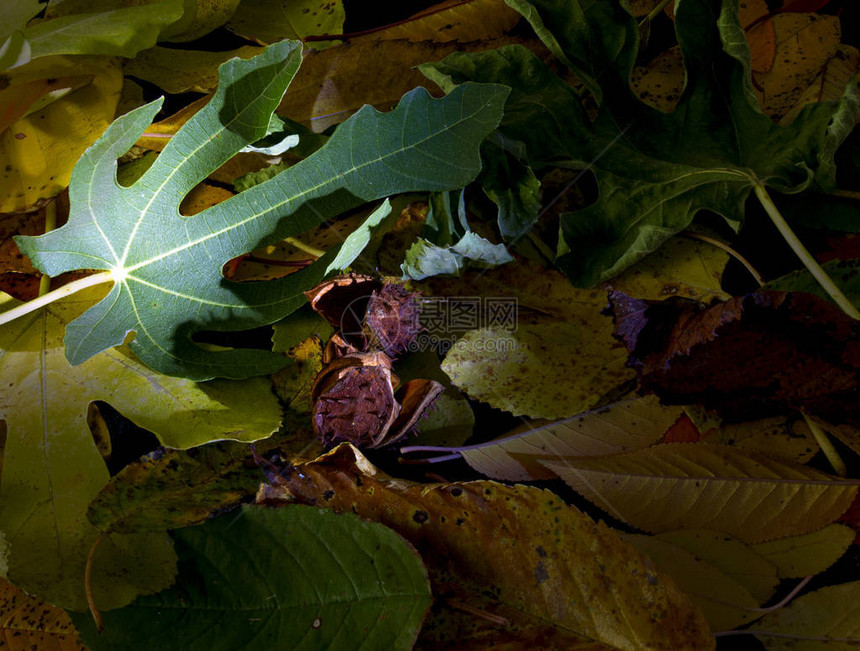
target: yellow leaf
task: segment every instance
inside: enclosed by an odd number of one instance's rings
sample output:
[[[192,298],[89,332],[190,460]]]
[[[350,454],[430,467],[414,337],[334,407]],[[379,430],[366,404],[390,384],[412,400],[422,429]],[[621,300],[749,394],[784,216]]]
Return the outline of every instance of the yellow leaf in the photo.
[[[656,109],[666,113],[673,111],[683,91],[686,75],[680,48],[679,46],[674,46],[665,52],[657,55],[646,66],[635,66],[631,75],[631,88],[641,101]]]
[[[727,535],[705,530],[679,530],[658,534],[654,537],[683,549],[711,565],[744,587],[758,604],[764,603],[772,596],[779,582],[779,578],[776,565],[755,550],[754,546],[747,545]]]
[[[412,41],[465,42],[491,40],[504,35],[514,28],[520,20],[520,14],[501,0],[448,0],[429,7],[406,20],[371,34],[377,39],[406,39]]]
[[[801,94],[792,108],[787,111],[779,120],[779,124],[790,124],[804,107],[811,103],[820,102],[835,101],[844,94],[847,84],[856,77],[860,68],[860,50],[851,46],[839,44],[834,55],[823,67],[820,73]]]
[[[154,83],[168,93],[181,93],[188,92],[211,93],[215,91],[218,81],[217,69],[223,62],[235,57],[246,59],[250,58],[261,52],[264,48],[255,46],[244,46],[235,50],[216,52],[189,50],[178,51],[175,49],[156,46],[142,52],[128,62],[125,67],[125,74]]]
[[[287,38],[303,40],[311,35],[342,34],[345,17],[345,10],[341,0],[242,0],[240,9],[232,16],[227,28],[248,39],[267,44],[273,43]],[[318,43],[309,43],[310,48]]]
[[[613,288],[633,297],[654,300],[662,300],[671,296],[679,296],[709,303],[713,298],[726,299],[731,296],[722,290],[722,275],[730,256],[727,252],[712,244],[683,237],[675,237],[668,240],[655,251],[610,281]]]
[[[829,586],[799,597],[785,607],[767,615],[756,624],[753,631],[768,651],[790,650],[795,651],[835,651],[856,649],[860,644],[860,580],[839,585]]]
[[[4,169],[0,174],[0,212],[24,211],[44,200],[56,195],[68,186],[72,170],[81,154],[101,135],[113,119],[122,86],[122,72],[116,60],[103,57],[69,56],[65,57],[44,57],[4,73],[10,77],[10,85],[24,84],[41,79],[87,74],[93,76],[93,82],[67,94],[39,110],[16,121],[0,134],[0,160],[4,161]]]
[[[838,524],[831,524],[822,529],[804,535],[788,537],[757,544],[752,546],[755,551],[777,566],[781,578],[798,578],[816,574],[824,571],[839,559],[851,545],[855,537],[855,532],[852,528]]]
[[[653,536],[637,535],[626,535],[621,538],[633,545],[638,550],[652,559],[660,570],[670,575],[678,585],[700,608],[712,629],[716,631],[728,630],[758,618],[762,614],[754,610],[760,605],[743,585],[701,558],[691,553],[680,546]]]
[[[416,86],[422,86],[437,94],[439,89],[415,68],[418,64],[438,60],[455,51],[467,52],[490,49],[513,43],[524,43],[523,39],[504,37],[486,41],[454,42],[421,41],[415,43],[406,39],[378,39],[369,35],[320,51],[312,51],[305,54],[302,65],[287,91],[277,113],[299,122],[311,122],[315,131],[320,132],[332,125],[343,121],[364,104],[369,104],[386,111],[398,102],[402,95]]]
[[[441,366],[456,386],[471,397],[517,415],[524,415],[534,418],[562,418],[588,410],[605,401],[607,395],[632,378],[632,370],[626,367],[627,351],[610,335],[611,319],[601,314],[606,302],[602,292],[584,292],[578,304],[571,306],[572,319],[564,320],[540,315],[526,316],[521,312],[514,331],[498,327],[491,327],[468,331],[450,348]]]
[[[67,94],[90,83],[93,79],[91,75],[72,75],[55,79],[39,79],[12,85],[0,90],[0,132],[6,129],[16,121],[33,112],[37,111]]]
[[[756,542],[813,531],[832,522],[846,510],[856,495],[860,481],[850,480],[843,481],[819,471],[749,451],[706,443],[667,444],[607,457],[567,459],[563,462],[543,462],[570,486],[609,513],[645,531],[662,532],[677,529],[708,529],[729,534],[745,542]]]
[[[793,416],[780,416],[736,423],[725,423],[705,434],[703,440],[714,444],[734,445],[800,463],[808,462],[818,451],[819,447],[806,424],[800,415]]]
[[[781,117],[790,111],[836,53],[841,37],[840,23],[838,16],[792,13],[781,13],[772,18],[775,29],[777,49],[773,67],[767,72],[754,74],[754,87],[763,111],[773,118]]]
[[[655,442],[675,422],[682,412],[681,408],[660,406],[657,397],[649,396],[616,403],[604,408],[580,414],[567,419],[542,424],[538,422],[525,424],[514,429],[501,438],[482,444],[467,446],[459,450],[460,455],[477,471],[489,477],[509,481],[525,481],[555,478],[555,474],[541,464],[542,460],[556,460],[582,456],[607,455],[647,446]]]
[[[5,465],[0,480],[0,529],[7,534],[8,578],[26,590],[70,609],[86,609],[83,584],[85,562],[98,531],[87,519],[88,504],[109,481],[109,473],[87,426],[88,403],[103,399],[140,426],[157,434],[163,444],[172,447],[190,447],[213,439],[256,440],[267,436],[279,427],[281,411],[267,381],[198,383],[154,374],[123,349],[110,349],[73,368],[66,359],[63,338],[68,323],[96,300],[98,292],[90,290],[55,303],[0,328],[0,371],[4,380],[0,392],[0,418],[8,427],[3,449]],[[99,546],[93,573],[93,587],[97,603],[104,609],[125,605],[139,594],[164,588],[173,580],[176,559],[169,538],[161,534],[111,535]],[[17,302],[6,299],[3,307],[13,307]]]
[[[349,511],[392,528],[412,543],[424,558],[437,597],[452,583],[473,593],[488,592],[492,600],[510,609],[517,609],[534,625],[550,625],[564,633],[585,637],[617,649],[663,648],[692,649],[713,649],[713,640],[702,617],[666,575],[654,571],[634,549],[621,541],[612,530],[565,504],[551,492],[527,486],[508,486],[488,481],[427,485],[389,478],[377,471],[353,446],[342,445],[313,462],[300,464],[275,485],[262,487],[257,502],[273,506],[294,500],[329,508],[339,512]]]
[[[71,620],[65,611],[50,604],[38,597],[29,595],[7,581],[0,579],[0,641],[0,646],[6,651],[26,651],[51,649],[53,651],[86,651],[86,647],[80,638]]]

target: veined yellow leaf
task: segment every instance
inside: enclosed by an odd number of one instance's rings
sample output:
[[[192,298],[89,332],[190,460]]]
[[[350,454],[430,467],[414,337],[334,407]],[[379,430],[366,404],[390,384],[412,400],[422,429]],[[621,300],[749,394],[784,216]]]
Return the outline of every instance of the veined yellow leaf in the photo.
[[[607,407],[580,414],[560,421],[527,423],[512,430],[503,437],[486,443],[449,449],[460,454],[465,461],[476,470],[489,477],[511,481],[526,481],[555,478],[555,474],[543,465],[541,461],[562,460],[573,457],[607,455],[644,447],[653,443],[676,421],[682,411],[679,407],[662,407],[655,396],[620,401]]]
[[[831,524],[824,528],[804,535],[788,537],[756,544],[751,548],[777,566],[781,578],[798,578],[823,572],[840,558],[854,541],[855,531],[850,527],[839,524]]]
[[[860,480],[844,480],[794,463],[777,460],[755,452],[738,450],[732,447],[701,443],[687,444],[667,444],[608,457],[584,458],[542,462],[575,490],[614,516],[646,531],[661,532],[677,529],[708,529],[729,534],[745,542],[757,542],[812,531],[830,523],[846,510],[856,495]]]

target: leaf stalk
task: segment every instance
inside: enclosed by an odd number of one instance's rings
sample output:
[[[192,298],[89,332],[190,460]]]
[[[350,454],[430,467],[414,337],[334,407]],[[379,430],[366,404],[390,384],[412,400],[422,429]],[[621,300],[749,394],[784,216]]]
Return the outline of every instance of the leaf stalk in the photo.
[[[805,247],[785,220],[761,183],[757,182],[753,186],[756,195],[769,217],[785,240],[820,285],[846,314],[854,319],[860,320],[860,312],[846,296]]]
[[[109,282],[113,282],[114,277],[111,271],[105,271],[76,280],[54,290],[41,295],[35,299],[24,303],[0,314],[0,325],[8,323],[43,307],[49,304],[90,287]]]

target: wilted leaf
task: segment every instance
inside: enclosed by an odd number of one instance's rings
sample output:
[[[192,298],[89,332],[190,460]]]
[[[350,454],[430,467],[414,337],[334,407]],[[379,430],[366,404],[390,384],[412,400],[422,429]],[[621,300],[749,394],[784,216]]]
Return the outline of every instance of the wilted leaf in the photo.
[[[526,481],[555,478],[555,474],[541,464],[542,460],[563,460],[570,457],[606,455],[651,445],[668,429],[681,413],[680,408],[662,407],[654,396],[624,401],[559,421],[526,423],[508,432],[501,438],[485,443],[437,451],[459,454],[472,468],[489,477],[509,481]]]
[[[831,422],[860,424],[857,395],[860,372],[860,328],[834,304],[810,294],[761,291],[710,306],[672,300],[657,302],[636,300],[614,292],[610,298],[616,322],[615,332],[626,344],[642,390],[655,393],[666,403],[674,404],[699,403],[732,419],[751,419],[802,408]]]
[[[680,587],[703,612],[712,630],[719,631],[731,629],[760,617],[761,613],[755,611],[760,605],[744,586],[700,557],[669,541],[652,536],[638,535],[625,535],[621,538],[630,543],[641,553],[651,558],[660,570],[670,575]]]
[[[141,53],[127,63],[124,68],[124,73],[155,84],[168,93],[179,93],[190,92],[211,93],[216,90],[218,83],[218,67],[226,61],[234,57],[248,59],[262,52],[263,48],[255,46],[244,46],[235,50],[215,52],[191,50],[182,50],[180,55],[176,49],[161,47],[152,47]]]
[[[860,581],[856,581],[822,588],[797,598],[785,607],[767,615],[755,625],[753,632],[768,650],[827,651],[837,651],[855,649],[860,643]]]
[[[842,480],[817,470],[731,447],[702,443],[687,444],[666,444],[607,457],[566,459],[562,462],[541,461],[575,490],[612,515],[641,529],[652,532],[662,532],[678,529],[707,529],[728,534],[745,542],[755,542],[812,531],[832,522],[847,509],[857,492],[860,481]]]
[[[650,569],[646,561],[604,525],[565,505],[551,492],[524,486],[508,486],[486,481],[430,485],[415,484],[382,476],[356,449],[344,444],[317,460],[287,470],[274,486],[262,487],[257,501],[274,505],[293,500],[353,513],[393,528],[416,546],[428,567],[435,594],[445,594],[447,584],[471,593],[491,590],[492,602],[521,611],[532,626],[549,624],[566,634],[582,636],[618,649],[651,648],[713,648],[713,641],[700,615],[667,577]]]
[[[64,651],[87,651],[69,617],[62,609],[55,607],[36,596],[32,596],[4,580],[0,579],[0,643],[5,651],[30,651],[39,650]]]
[[[136,649],[148,651],[186,649],[190,651],[280,649],[333,649],[338,648],[411,649],[431,599],[426,572],[416,551],[394,532],[377,524],[362,521],[350,513],[340,516],[318,509],[295,505],[280,510],[246,506],[238,513],[231,513],[200,526],[179,530],[173,534],[181,566],[175,586],[154,596],[140,598],[128,607],[105,614],[105,630],[97,635],[89,615],[72,616],[91,650]]]
[[[837,524],[830,524],[822,529],[804,535],[787,537],[754,545],[751,548],[777,566],[781,578],[799,578],[823,572],[840,558],[853,542],[856,533],[849,527]]]
[[[401,267],[404,277],[416,280],[421,280],[438,275],[459,275],[465,268],[490,268],[512,262],[513,258],[508,252],[503,244],[494,244],[469,230],[457,243],[451,246],[440,247],[420,237],[410,248]]]
[[[70,324],[66,336],[68,358],[76,364],[124,340],[130,331],[138,333],[129,346],[141,360],[159,371],[200,380],[218,376],[244,377],[272,372],[283,366],[283,358],[258,350],[207,351],[194,344],[190,335],[199,330],[243,330],[279,320],[305,302],[301,291],[317,284],[327,273],[351,265],[369,239],[369,230],[389,213],[385,204],[347,242],[306,269],[279,280],[262,283],[237,283],[224,280],[221,267],[229,260],[258,247],[304,232],[328,217],[397,192],[461,187],[479,173],[478,144],[497,125],[507,90],[497,86],[471,86],[443,100],[433,100],[420,89],[406,96],[394,111],[383,115],[367,107],[342,126],[321,150],[281,174],[189,219],[177,215],[177,204],[201,180],[246,145],[264,136],[274,107],[300,64],[300,43],[286,41],[272,46],[250,61],[234,59],[222,65],[218,93],[172,139],[143,177],[130,187],[119,187],[115,180],[116,158],[127,150],[148,125],[161,103],[151,103],[115,121],[102,139],[81,158],[70,192],[71,210],[68,224],[39,238],[18,238],[17,243],[40,270],[52,276],[79,267],[108,271],[115,285],[107,298]],[[457,160],[457,165],[429,166],[427,157]],[[95,192],[101,199],[96,205],[89,201]]]
[[[143,427],[156,432],[167,445],[186,447],[217,438],[252,440],[267,436],[280,425],[280,408],[265,379],[242,384],[222,382],[203,384],[156,375],[121,349],[99,354],[78,367],[70,367],[64,356],[62,338],[67,322],[96,298],[78,295],[2,327],[0,334],[0,368],[6,381],[0,391],[0,416],[8,428],[0,496],[0,529],[6,533],[10,561],[9,578],[25,589],[70,608],[84,608],[83,566],[98,531],[85,520],[88,503],[108,481],[108,472],[86,425],[87,407],[91,401],[104,400]],[[100,607],[107,608],[125,604],[141,591],[160,589],[172,579],[173,556],[168,541],[161,537],[112,537],[100,547],[93,582]],[[129,556],[129,546],[138,550]],[[149,559],[141,562],[136,553]]]
[[[0,177],[0,212],[24,211],[31,208],[41,200],[53,197],[67,187],[74,166],[80,156],[105,130],[113,118],[122,84],[122,75],[117,60],[92,57],[50,57],[33,62],[3,74],[10,78],[10,88],[49,78],[74,76],[85,74],[93,76],[92,83],[85,85],[25,117],[20,118],[0,134],[0,160],[5,161]]]

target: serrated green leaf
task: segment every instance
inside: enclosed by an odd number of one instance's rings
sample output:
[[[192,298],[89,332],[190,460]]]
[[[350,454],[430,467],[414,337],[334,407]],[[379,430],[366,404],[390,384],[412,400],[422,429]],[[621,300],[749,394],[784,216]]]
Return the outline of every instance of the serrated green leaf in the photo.
[[[318,508],[295,505],[285,508],[245,507],[238,513],[228,513],[201,526],[175,531],[174,538],[181,565],[175,587],[150,597],[142,597],[128,607],[105,614],[105,630],[97,635],[90,615],[73,616],[73,620],[91,650],[116,649],[231,651],[266,649],[411,649],[432,599],[425,570],[414,548],[392,530],[349,514],[340,516]]]
[[[66,337],[67,356],[74,365],[136,333],[130,347],[140,359],[158,371],[200,380],[217,376],[244,377],[275,371],[284,360],[264,351],[205,351],[192,342],[191,335],[198,330],[240,330],[280,320],[304,302],[302,291],[317,284],[331,269],[330,264],[347,265],[355,253],[334,249],[310,267],[282,279],[264,283],[234,283],[221,277],[222,264],[242,253],[310,229],[325,218],[373,200],[412,190],[446,190],[464,186],[480,171],[479,143],[498,124],[507,90],[495,85],[468,85],[438,101],[421,88],[410,93],[387,115],[366,106],[343,124],[320,151],[272,179],[187,219],[177,213],[179,202],[190,189],[239,150],[264,136],[270,117],[300,63],[301,44],[287,41],[271,46],[250,61],[231,60],[221,66],[218,93],[171,140],[152,167],[130,188],[116,186],[116,159],[134,143],[157,111],[159,102],[142,107],[118,119],[78,163],[70,186],[71,214],[67,225],[39,238],[17,238],[18,244],[42,271],[52,276],[78,268],[109,270],[115,284],[107,298],[69,325]]]
[[[595,203],[582,210],[562,216],[557,263],[577,285],[589,286],[614,276],[690,224],[698,210],[707,209],[719,213],[736,229],[744,219],[744,201],[758,182],[785,193],[796,193],[814,185],[829,192],[835,186],[833,154],[852,128],[857,102],[856,91],[849,87],[839,101],[807,106],[790,126],[777,126],[759,111],[749,80],[749,53],[734,1],[687,0],[677,7],[675,24],[687,71],[686,88],[674,112],[666,115],[645,105],[632,94],[627,79],[638,49],[637,23],[615,2],[562,2],[558,0],[517,1],[511,3],[527,17],[546,44],[581,77],[602,104],[593,122],[586,115],[577,96],[556,79],[551,101],[535,102],[549,94],[547,80],[554,75],[525,48],[510,47],[490,52],[454,55],[426,67],[446,90],[466,80],[507,83],[512,88],[501,133],[525,143],[530,159],[540,166],[551,159],[564,166],[590,169],[597,179],[599,195]]]

